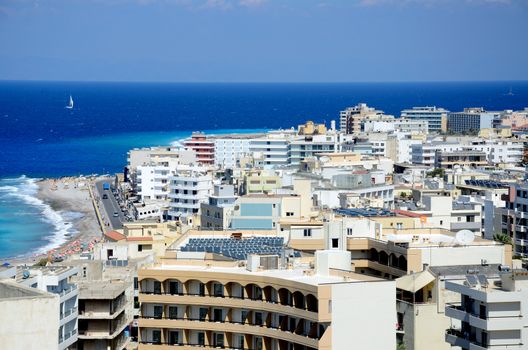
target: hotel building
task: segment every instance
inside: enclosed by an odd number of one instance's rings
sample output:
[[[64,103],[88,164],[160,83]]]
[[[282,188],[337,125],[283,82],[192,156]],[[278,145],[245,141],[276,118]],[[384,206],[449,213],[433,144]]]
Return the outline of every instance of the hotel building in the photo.
[[[411,109],[406,109],[401,111],[401,117],[411,120],[427,121],[428,125],[428,133],[436,133],[445,132],[447,129],[447,115],[448,111],[442,108],[438,108],[434,106],[432,107],[414,107]]]
[[[183,141],[183,145],[195,151],[198,162],[203,164],[212,165],[214,164],[215,148],[215,143],[207,139],[206,135],[200,132],[193,132],[191,138]]]
[[[465,108],[463,112],[452,112],[448,114],[448,131],[455,133],[473,132],[477,132],[482,129],[489,129],[493,128],[493,122],[495,117],[495,113],[490,113],[486,112],[483,108]]]
[[[277,350],[282,349],[395,349],[395,316],[394,281],[387,281],[350,272],[350,254],[345,252],[318,251],[316,255],[314,267],[292,260],[285,266],[281,266],[277,255],[250,255],[246,263],[239,261],[226,261],[163,259],[161,263],[139,270],[141,314],[139,320],[139,350],[172,349],[176,344],[185,349],[197,346],[208,349],[216,348]]]

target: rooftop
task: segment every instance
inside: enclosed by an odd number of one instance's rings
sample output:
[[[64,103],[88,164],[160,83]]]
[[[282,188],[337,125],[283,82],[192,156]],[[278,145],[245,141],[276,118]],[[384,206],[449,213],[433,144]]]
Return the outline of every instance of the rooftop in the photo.
[[[55,296],[49,293],[44,292],[37,289],[28,287],[11,282],[5,281],[0,281],[0,302],[9,299],[22,299],[39,297],[50,298],[54,298]]]
[[[218,273],[235,274],[257,276],[273,278],[278,278],[300,283],[316,286],[327,284],[349,282],[347,283],[380,280],[376,278],[351,272],[347,273],[347,277],[335,275],[319,275],[307,265],[299,265],[291,269],[275,269],[256,271],[249,271],[244,267],[235,266],[231,267],[208,265],[186,265],[158,264],[146,269],[163,270],[186,271],[191,271],[211,273]]]
[[[122,293],[126,290],[127,286],[126,282],[116,281],[92,281],[88,282],[83,282],[79,284],[79,299],[115,299]]]
[[[333,211],[337,214],[353,217],[385,217],[396,216],[396,213],[385,209],[375,208],[351,208],[347,209],[336,209]]]

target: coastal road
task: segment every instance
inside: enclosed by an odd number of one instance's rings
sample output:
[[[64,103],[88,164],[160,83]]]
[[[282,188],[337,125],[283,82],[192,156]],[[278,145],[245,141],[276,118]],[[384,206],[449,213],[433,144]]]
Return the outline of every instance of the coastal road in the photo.
[[[99,206],[104,216],[104,220],[105,224],[109,222],[111,226],[107,226],[109,230],[118,229],[122,228],[122,223],[126,221],[126,220],[117,200],[111,190],[103,190],[103,183],[112,183],[111,178],[106,180],[100,180],[95,182],[95,187],[97,195],[100,204]],[[108,197],[107,199],[102,199],[105,193]],[[118,213],[117,217],[112,216],[114,212]]]

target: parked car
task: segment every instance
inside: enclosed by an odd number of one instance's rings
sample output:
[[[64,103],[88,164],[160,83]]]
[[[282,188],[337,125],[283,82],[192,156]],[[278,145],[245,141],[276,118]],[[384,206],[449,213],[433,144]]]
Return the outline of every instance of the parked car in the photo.
[[[114,211],[113,216],[114,217],[118,217],[119,215],[117,211]]]

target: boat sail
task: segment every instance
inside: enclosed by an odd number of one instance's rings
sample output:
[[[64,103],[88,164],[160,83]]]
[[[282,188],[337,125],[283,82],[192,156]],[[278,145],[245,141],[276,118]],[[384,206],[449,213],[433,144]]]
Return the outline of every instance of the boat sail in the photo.
[[[74,104],[71,94],[69,98],[69,102],[68,104],[65,108],[69,109],[73,109]]]

